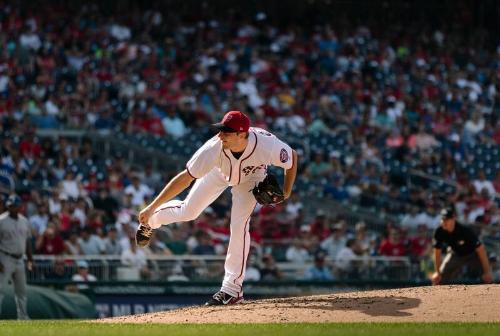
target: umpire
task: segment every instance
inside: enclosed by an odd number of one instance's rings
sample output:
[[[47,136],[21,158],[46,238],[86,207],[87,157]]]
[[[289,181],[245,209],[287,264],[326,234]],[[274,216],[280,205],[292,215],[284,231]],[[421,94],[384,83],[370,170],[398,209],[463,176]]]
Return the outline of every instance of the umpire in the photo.
[[[9,280],[12,280],[14,287],[15,299],[17,310],[17,319],[22,320],[29,319],[27,312],[26,278],[25,267],[23,260],[23,256],[26,251],[28,262],[27,266],[30,271],[33,264],[31,246],[29,239],[31,234],[30,226],[27,219],[19,213],[21,202],[20,198],[16,195],[10,195],[6,201],[7,212],[0,215],[0,310]]]
[[[433,285],[446,284],[450,283],[452,279],[461,275],[464,266],[475,275],[479,276],[481,274],[481,278],[484,283],[491,283],[493,279],[485,247],[479,240],[476,234],[469,228],[457,222],[454,206],[449,206],[441,210],[441,225],[435,230],[433,239],[435,272],[431,279]],[[446,244],[448,247],[446,256],[442,259],[442,249]]]

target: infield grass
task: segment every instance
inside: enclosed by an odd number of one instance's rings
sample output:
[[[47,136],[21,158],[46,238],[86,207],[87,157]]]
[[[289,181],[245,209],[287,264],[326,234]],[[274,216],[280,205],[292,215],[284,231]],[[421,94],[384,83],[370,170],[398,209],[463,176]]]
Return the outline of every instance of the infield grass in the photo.
[[[133,335],[148,336],[190,336],[194,335],[241,336],[250,336],[281,335],[285,336],[306,335],[397,335],[411,335],[456,336],[461,335],[476,336],[500,335],[500,323],[339,323],[309,324],[305,323],[287,324],[189,324],[170,325],[162,324],[104,324],[75,321],[1,321],[0,326],[0,336],[7,336],[90,336],[104,335],[115,336],[129,336]]]
[[[459,335],[476,336],[500,335],[500,323],[325,323],[321,324],[305,323],[273,324],[182,324],[175,325],[157,324],[104,324],[79,321],[1,321],[0,326],[0,336],[95,336],[99,335],[114,336],[171,336],[178,335],[182,336],[203,335],[232,336],[255,336],[276,335],[280,336],[311,335],[367,335],[406,335],[458,336]]]

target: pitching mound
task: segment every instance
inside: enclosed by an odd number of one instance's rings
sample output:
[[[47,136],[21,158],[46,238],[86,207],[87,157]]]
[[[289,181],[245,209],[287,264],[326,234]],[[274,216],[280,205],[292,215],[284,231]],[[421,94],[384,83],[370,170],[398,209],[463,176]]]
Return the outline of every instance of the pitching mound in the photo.
[[[107,322],[143,323],[147,322],[160,323],[278,323],[301,322],[458,322],[500,322],[500,285],[485,285],[459,286],[419,287],[346,293],[254,301],[248,301],[240,305],[217,307],[195,307],[163,312],[113,318],[99,321]]]

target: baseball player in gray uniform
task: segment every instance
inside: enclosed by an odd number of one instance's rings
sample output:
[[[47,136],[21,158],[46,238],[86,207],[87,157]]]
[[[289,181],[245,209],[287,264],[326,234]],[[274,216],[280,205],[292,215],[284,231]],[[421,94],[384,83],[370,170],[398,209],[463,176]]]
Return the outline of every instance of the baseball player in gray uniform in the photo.
[[[12,280],[14,287],[15,299],[17,310],[17,319],[22,320],[29,319],[27,311],[26,277],[23,256],[26,253],[28,261],[27,268],[31,270],[33,262],[30,240],[31,232],[28,220],[18,212],[21,204],[20,198],[16,195],[10,195],[6,201],[6,206],[8,210],[0,215],[0,310],[9,280]]]
[[[245,276],[246,262],[250,247],[249,221],[257,202],[252,190],[266,179],[268,164],[284,168],[284,183],[281,191],[281,198],[278,202],[288,198],[291,194],[296,175],[297,165],[297,152],[272,134],[262,129],[250,127],[249,118],[239,110],[226,113],[222,121],[214,125],[220,132],[204,144],[187,163],[186,168],[170,181],[155,199],[139,213],[139,227],[136,233],[136,243],[140,246],[147,246],[154,229],[172,223],[193,220],[228,187],[232,187],[232,202],[229,245],[225,263],[225,274],[221,289],[205,305],[223,305],[239,303],[243,301],[242,283]],[[196,180],[185,201],[171,200],[189,186]]]

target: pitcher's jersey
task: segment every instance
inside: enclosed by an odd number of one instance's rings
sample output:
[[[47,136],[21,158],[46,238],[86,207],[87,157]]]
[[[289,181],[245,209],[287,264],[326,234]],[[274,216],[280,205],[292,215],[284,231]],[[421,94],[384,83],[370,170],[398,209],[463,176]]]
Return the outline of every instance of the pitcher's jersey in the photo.
[[[289,145],[283,142],[274,135],[262,129],[250,127],[249,131],[248,144],[245,150],[238,160],[235,158],[229,149],[222,150],[222,141],[216,136],[207,141],[203,146],[199,148],[188,162],[186,168],[189,174],[194,178],[200,178],[204,176],[213,169],[218,169],[225,178],[229,186],[233,186],[250,181],[261,181],[265,175],[268,165],[278,166],[284,169],[290,169],[293,164],[293,159],[292,150]]]

